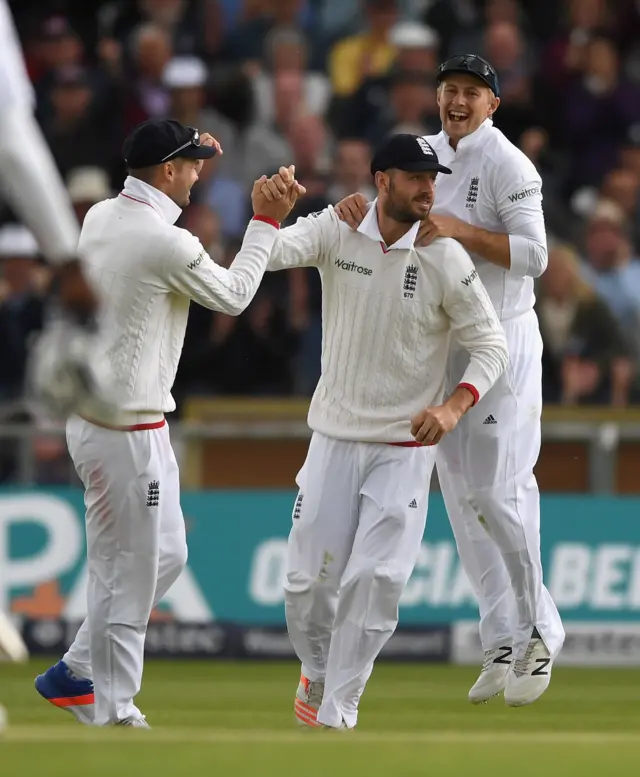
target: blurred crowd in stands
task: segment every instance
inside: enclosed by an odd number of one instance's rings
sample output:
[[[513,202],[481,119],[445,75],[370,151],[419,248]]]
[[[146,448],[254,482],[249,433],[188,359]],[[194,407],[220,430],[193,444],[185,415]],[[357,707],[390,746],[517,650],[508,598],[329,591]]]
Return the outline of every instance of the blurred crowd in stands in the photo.
[[[206,165],[190,206],[179,223],[197,235],[215,260],[227,266],[234,257],[251,214],[249,195],[253,179],[292,162],[308,192],[291,219],[320,209],[357,190],[374,197],[369,165],[372,147],[391,132],[434,133],[440,130],[434,76],[438,62],[450,54],[476,52],[490,59],[500,75],[502,101],[494,123],[531,158],[541,172],[550,249],[549,268],[537,285],[537,309],[545,342],[544,397],[550,403],[624,405],[640,399],[640,218],[640,2],[636,0],[195,0],[20,0],[12,2],[37,100],[37,116],[61,172],[80,221],[91,205],[120,191],[125,173],[120,151],[124,136],[136,123],[151,117],[171,116],[218,137],[225,155]],[[268,274],[247,313],[236,319],[193,306],[175,394],[180,405],[188,395],[309,395],[318,378],[321,337],[319,277],[314,269]],[[26,348],[42,319],[42,298],[49,277],[32,236],[0,205],[0,403],[16,399],[22,392]]]

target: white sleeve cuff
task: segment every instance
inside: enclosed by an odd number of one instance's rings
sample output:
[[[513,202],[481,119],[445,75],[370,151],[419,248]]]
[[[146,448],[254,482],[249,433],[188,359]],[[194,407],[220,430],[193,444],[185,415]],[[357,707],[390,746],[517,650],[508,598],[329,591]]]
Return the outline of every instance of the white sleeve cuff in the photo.
[[[510,258],[510,272],[520,277],[525,277],[529,276],[535,278],[539,277],[545,271],[547,264],[547,252],[546,245],[539,243],[538,241],[526,236],[509,234]]]

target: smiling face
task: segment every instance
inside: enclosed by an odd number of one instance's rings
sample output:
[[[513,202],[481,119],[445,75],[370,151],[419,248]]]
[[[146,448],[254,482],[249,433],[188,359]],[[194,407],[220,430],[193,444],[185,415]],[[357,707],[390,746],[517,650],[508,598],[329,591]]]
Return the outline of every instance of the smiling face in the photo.
[[[432,171],[412,172],[393,169],[386,172],[376,172],[376,184],[381,202],[385,215],[397,222],[412,224],[427,217],[433,204],[435,193],[435,182],[437,173]]]
[[[491,89],[479,78],[475,76],[461,73],[451,73],[444,77],[438,89],[438,102],[442,124],[445,131],[449,136],[454,147],[459,140],[477,130],[484,121],[494,113],[500,102]]]

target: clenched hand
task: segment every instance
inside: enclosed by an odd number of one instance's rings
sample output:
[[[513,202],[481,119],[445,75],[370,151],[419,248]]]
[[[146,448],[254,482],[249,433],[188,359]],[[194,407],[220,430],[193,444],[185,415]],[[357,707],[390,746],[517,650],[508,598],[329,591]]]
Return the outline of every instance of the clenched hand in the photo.
[[[411,419],[411,433],[415,440],[426,445],[435,445],[442,439],[444,435],[450,432],[456,427],[461,416],[462,415],[446,403],[443,405],[425,408]]]

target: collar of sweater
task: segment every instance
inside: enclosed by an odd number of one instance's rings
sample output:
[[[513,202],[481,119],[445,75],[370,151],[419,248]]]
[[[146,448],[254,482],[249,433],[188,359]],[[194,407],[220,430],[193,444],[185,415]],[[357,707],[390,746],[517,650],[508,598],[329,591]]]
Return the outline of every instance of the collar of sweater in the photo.
[[[175,224],[181,214],[182,210],[177,204],[166,195],[158,189],[132,176],[128,176],[125,181],[121,195],[127,198],[151,207],[166,222],[170,224]]]

